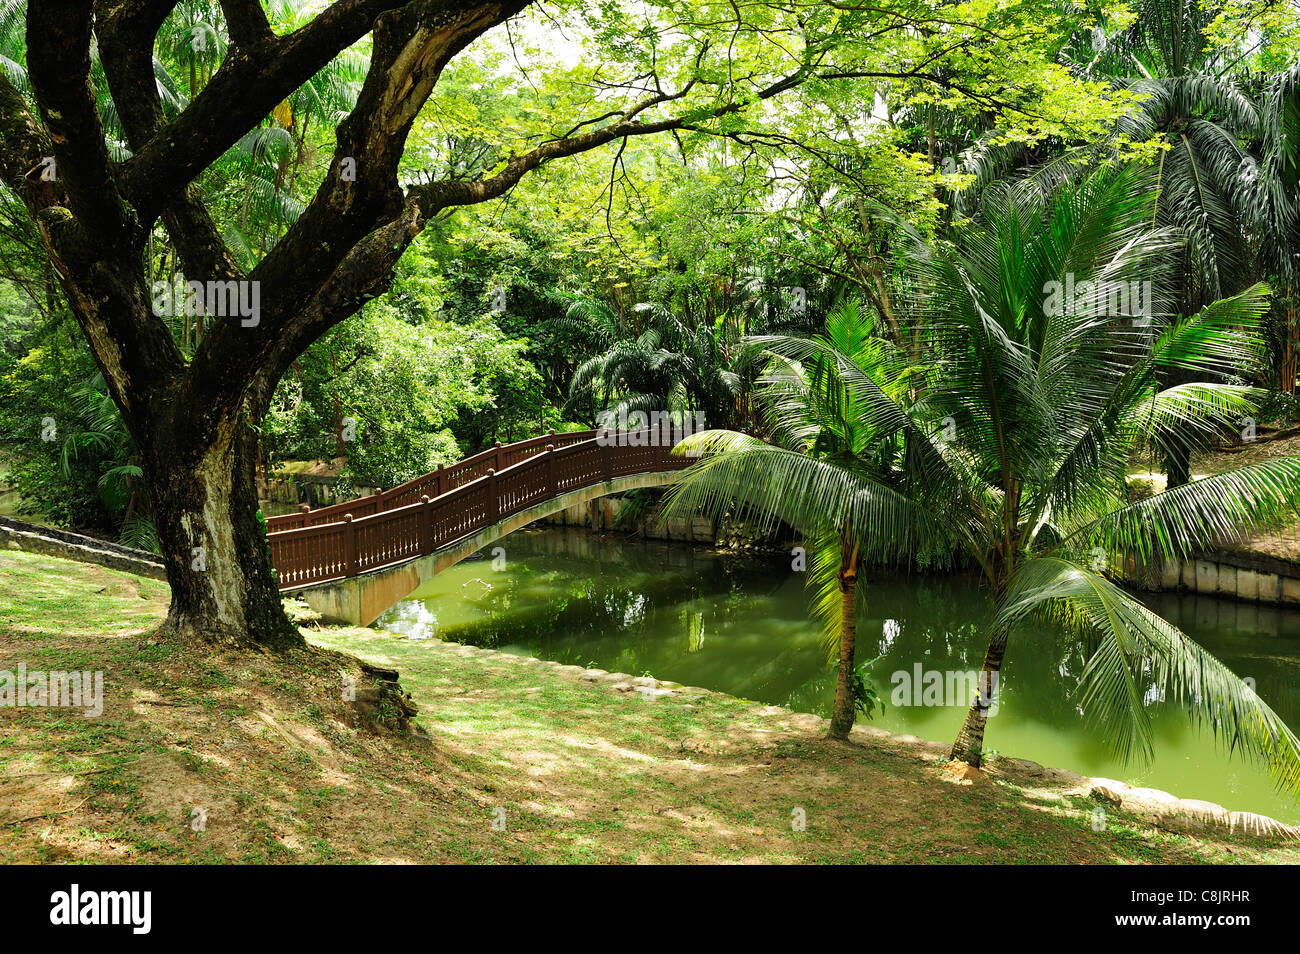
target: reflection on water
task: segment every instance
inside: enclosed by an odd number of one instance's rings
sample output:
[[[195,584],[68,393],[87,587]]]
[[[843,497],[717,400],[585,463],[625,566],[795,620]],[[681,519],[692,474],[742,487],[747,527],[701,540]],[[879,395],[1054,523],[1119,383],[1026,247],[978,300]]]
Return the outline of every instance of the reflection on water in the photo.
[[[506,550],[506,568],[494,571],[489,560],[468,561],[444,572],[381,618],[375,626],[415,638],[444,638],[569,663],[672,680],[822,715],[828,715],[834,686],[818,627],[809,620],[802,574],[792,572],[786,559],[724,556],[674,545],[555,529],[514,533],[499,544]],[[1275,795],[1263,769],[1225,755],[1208,731],[1199,731],[1158,700],[1150,699],[1156,738],[1156,762],[1149,766],[1117,764],[1096,735],[1087,732],[1071,693],[1086,658],[1076,639],[1046,625],[1016,630],[1005,660],[998,713],[990,719],[985,742],[992,749],[1058,767],[1132,782],[1300,823],[1300,807]],[[868,608],[859,623],[859,660],[873,660],[870,672],[888,708],[874,720],[885,729],[946,741],[954,737],[965,712],[962,706],[897,706],[889,703],[896,672],[977,670],[982,660],[987,602],[972,581],[952,578],[882,578],[866,581]],[[1146,602],[1242,675],[1254,678],[1258,693],[1294,728],[1300,725],[1300,613],[1193,596],[1150,594]]]

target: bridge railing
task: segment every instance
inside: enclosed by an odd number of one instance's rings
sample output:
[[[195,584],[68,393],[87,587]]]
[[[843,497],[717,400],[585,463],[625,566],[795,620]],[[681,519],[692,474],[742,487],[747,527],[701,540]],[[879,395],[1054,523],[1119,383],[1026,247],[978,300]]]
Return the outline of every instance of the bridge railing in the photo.
[[[489,467],[484,474],[434,496],[424,493],[418,502],[360,515],[349,510],[334,517],[333,521],[270,531],[267,535],[281,590],[343,578],[429,554],[545,500],[617,477],[682,469],[694,462],[691,458],[673,455],[669,446],[634,445],[639,435],[619,434],[606,443],[592,438],[558,447],[544,445],[519,454],[520,459],[499,471]]]
[[[597,431],[587,430],[578,432],[553,433],[509,444],[499,444],[448,467],[442,467],[385,491],[381,490],[369,496],[316,509],[272,516],[266,519],[268,532],[280,531],[341,521],[345,513],[351,513],[355,519],[419,502],[422,496],[436,497],[485,475],[489,469],[499,472],[544,451],[548,444],[560,448],[593,439]]]

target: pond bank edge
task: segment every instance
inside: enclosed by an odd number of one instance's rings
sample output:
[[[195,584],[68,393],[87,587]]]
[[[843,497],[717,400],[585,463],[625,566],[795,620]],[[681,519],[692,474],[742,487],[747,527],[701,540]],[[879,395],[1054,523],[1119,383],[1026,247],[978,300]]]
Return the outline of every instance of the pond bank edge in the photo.
[[[1231,811],[1213,802],[1181,798],[1162,790],[1138,787],[1115,779],[1086,776],[1069,770],[1044,767],[1029,760],[999,756],[984,767],[987,778],[1004,781],[1053,799],[1080,797],[1093,799],[1100,810],[1119,808],[1154,826],[1189,833],[1213,825],[1255,836],[1279,836],[1300,841],[1300,828],[1254,812]],[[824,718],[707,689],[649,677],[576,666],[439,639],[423,641],[460,656],[493,657],[549,669],[566,678],[619,693],[637,692],[649,701],[670,696],[684,701],[715,697],[754,706],[763,716],[781,716],[801,729],[824,733],[830,723]],[[875,726],[858,724],[852,729],[851,739],[889,742],[914,750],[915,757],[938,766],[946,762],[950,744],[924,740],[909,734],[896,734]],[[384,633],[392,639],[407,639],[401,635]]]

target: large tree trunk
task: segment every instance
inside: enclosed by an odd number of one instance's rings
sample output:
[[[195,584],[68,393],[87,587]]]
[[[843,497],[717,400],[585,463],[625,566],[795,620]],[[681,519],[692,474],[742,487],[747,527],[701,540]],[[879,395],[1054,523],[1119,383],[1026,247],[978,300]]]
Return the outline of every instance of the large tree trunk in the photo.
[[[265,534],[257,516],[258,505],[255,479],[256,433],[243,422],[222,422],[211,428],[193,426],[193,412],[183,415],[157,439],[143,435],[144,473],[172,596],[165,632],[186,640],[219,645],[253,645],[280,649],[303,643],[303,638],[283,613]],[[187,438],[187,434],[213,433],[210,442]]]
[[[446,5],[428,0],[374,0],[334,5],[288,35],[275,34],[260,3],[222,3],[231,41],[219,71],[191,84],[191,100],[178,115],[168,115],[158,94],[152,50],[173,2],[43,2],[26,4],[27,74],[37,110],[0,70],[0,182],[25,204],[79,324],[137,446],[173,593],[168,629],[206,642],[283,646],[302,642],[280,609],[266,542],[256,517],[255,432],[279,377],[312,342],[389,288],[397,261],[428,223],[444,210],[498,199],[541,165],[632,137],[683,128],[693,114],[650,120],[641,113],[686,95],[661,92],[628,107],[598,129],[581,122],[570,135],[549,139],[478,180],[447,179],[404,188],[398,173],[410,130],[448,62],[481,35],[525,9],[527,0]],[[331,60],[369,35],[371,54],[356,105],[335,130],[336,150],[310,204],[251,270],[240,267],[195,185],[204,171]],[[197,313],[193,354],[178,348],[153,286],[152,235],[161,220],[185,280],[222,296],[237,288],[239,301],[259,302],[237,320],[224,306]],[[99,83],[91,83],[92,65],[101,69],[132,157],[116,162],[107,148]],[[757,93],[764,101],[795,84],[793,76]]]
[[[950,753],[950,758],[977,767],[981,766],[984,734],[987,720],[995,701],[999,676],[1006,649],[1007,634],[1004,630],[994,634],[987,649],[981,671],[977,697],[971,706]]]
[[[841,594],[841,621],[839,643],[839,660],[835,701],[828,736],[833,739],[846,740],[855,722],[856,702],[852,686],[852,680],[855,668],[857,547],[843,559],[839,576],[839,582]]]

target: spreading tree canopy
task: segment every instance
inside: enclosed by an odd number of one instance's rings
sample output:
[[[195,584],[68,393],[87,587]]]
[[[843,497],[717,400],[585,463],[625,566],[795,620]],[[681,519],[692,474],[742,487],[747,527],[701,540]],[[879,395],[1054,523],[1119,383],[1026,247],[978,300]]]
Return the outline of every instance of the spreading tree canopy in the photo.
[[[283,617],[257,511],[254,470],[258,428],[280,378],[306,347],[388,289],[396,262],[431,220],[450,210],[499,198],[544,163],[654,134],[813,143],[828,124],[869,122],[878,91],[990,118],[1009,140],[1075,139],[1103,129],[1128,107],[1128,93],[1076,79],[1057,61],[1063,38],[1088,24],[1088,12],[1044,0],[1004,3],[907,0],[764,3],[556,3],[528,22],[560,24],[550,35],[585,39],[537,72],[504,57],[492,77],[515,71],[517,103],[499,147],[410,182],[401,167],[415,128],[429,138],[445,117],[425,112],[445,67],[487,34],[521,41],[529,0],[350,0],[296,4],[285,0],[7,0],[0,17],[25,27],[0,69],[0,180],[25,209],[135,445],[173,595],[167,626],[182,637],[221,642],[293,645],[300,637]],[[319,109],[335,140],[315,168],[316,192],[261,248],[249,248],[204,187],[206,174],[274,116],[291,127],[293,103],[338,87],[322,77],[355,74],[359,87],[345,112]],[[151,283],[151,243],[163,236],[187,278],[206,289],[207,328],[191,348],[183,347],[162,312],[177,305]],[[161,78],[188,48],[188,96]]]

